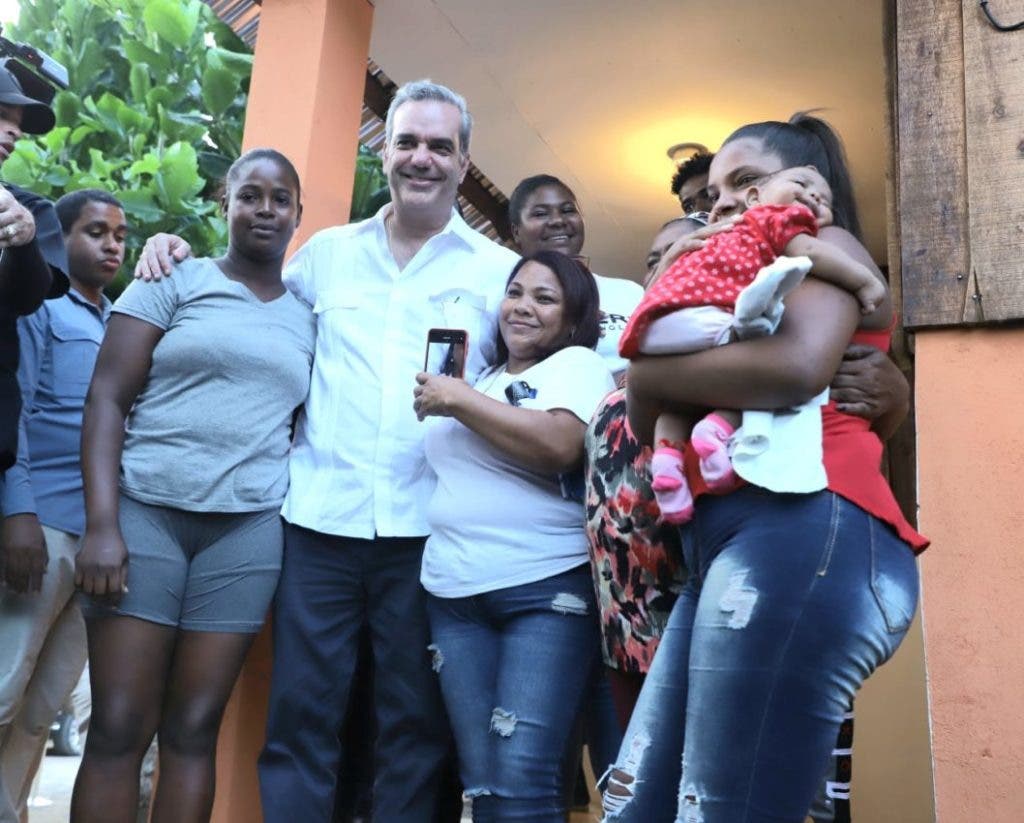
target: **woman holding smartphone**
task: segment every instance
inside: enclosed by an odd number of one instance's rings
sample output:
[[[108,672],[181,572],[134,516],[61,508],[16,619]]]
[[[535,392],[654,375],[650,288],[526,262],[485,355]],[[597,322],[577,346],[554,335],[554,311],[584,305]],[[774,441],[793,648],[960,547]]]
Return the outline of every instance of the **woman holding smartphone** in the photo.
[[[515,817],[540,823],[565,821],[561,763],[598,653],[598,632],[581,501],[563,496],[564,478],[582,465],[585,424],[614,381],[594,348],[599,336],[598,295],[592,276],[576,262],[558,252],[540,252],[522,259],[512,271],[499,312],[498,362],[472,386],[451,376],[420,374],[413,404],[420,419],[435,417],[425,439],[426,455],[439,480],[427,512],[432,534],[426,543],[421,580],[428,593],[434,660],[457,744],[461,777],[477,822]]]

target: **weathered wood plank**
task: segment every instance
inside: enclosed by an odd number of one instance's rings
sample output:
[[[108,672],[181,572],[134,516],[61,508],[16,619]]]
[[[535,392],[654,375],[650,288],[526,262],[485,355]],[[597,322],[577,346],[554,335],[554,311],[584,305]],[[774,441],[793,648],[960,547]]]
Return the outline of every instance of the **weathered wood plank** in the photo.
[[[986,322],[1024,318],[1024,101],[1024,32],[1002,33],[991,26],[976,2],[962,3],[964,48],[969,232],[973,290],[967,295],[965,315],[970,316],[973,308]],[[1010,0],[999,9],[1001,19],[1024,17],[1024,1]]]
[[[895,308],[900,318],[904,317],[902,276],[900,255],[901,235],[898,185],[900,149],[897,130],[899,89],[897,81],[896,0],[885,0],[884,33],[886,68],[886,89],[889,113],[886,123],[886,142],[888,161],[886,173],[886,217],[888,229],[888,259],[887,274]],[[891,354],[911,386],[911,409],[905,421],[887,443],[883,463],[886,476],[904,514],[912,524],[917,524],[916,430],[913,403],[914,364],[910,336],[900,324],[894,331]]]
[[[981,316],[965,313],[969,282],[969,246],[964,84],[963,17],[959,0],[897,0],[898,118],[900,235],[904,325],[909,328],[950,325],[981,320]]]

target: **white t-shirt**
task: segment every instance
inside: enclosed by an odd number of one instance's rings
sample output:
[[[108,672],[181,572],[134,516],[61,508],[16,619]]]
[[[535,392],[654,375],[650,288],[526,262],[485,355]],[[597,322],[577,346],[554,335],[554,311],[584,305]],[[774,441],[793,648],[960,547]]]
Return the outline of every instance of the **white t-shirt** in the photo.
[[[596,347],[597,353],[604,359],[607,366],[613,373],[624,370],[628,365],[629,361],[619,356],[619,340],[631,315],[639,304],[643,296],[643,289],[639,284],[627,279],[603,276],[595,274],[594,277],[598,288],[601,313],[601,337]]]
[[[429,419],[425,443],[426,458],[439,479],[426,512],[430,530],[423,558],[421,582],[430,593],[445,598],[464,597],[544,579],[586,563],[588,556],[583,503],[562,498],[558,476],[540,474],[521,466],[454,418]],[[614,384],[609,370],[593,350],[571,346],[518,374],[509,374],[502,369],[484,374],[475,385],[479,392],[506,403],[505,389],[514,382],[523,381],[537,394],[520,402],[521,407],[540,410],[566,409],[586,423]]]

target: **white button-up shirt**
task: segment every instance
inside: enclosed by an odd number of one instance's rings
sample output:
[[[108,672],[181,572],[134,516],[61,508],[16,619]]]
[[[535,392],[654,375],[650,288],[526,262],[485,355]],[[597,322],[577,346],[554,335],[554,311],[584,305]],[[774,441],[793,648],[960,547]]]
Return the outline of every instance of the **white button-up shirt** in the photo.
[[[455,212],[444,230],[429,239],[402,271],[389,250],[384,221],[392,206],[387,205],[370,220],[317,232],[289,261],[284,278],[289,290],[312,307],[317,319],[317,339],[309,398],[299,419],[290,462],[290,488],[281,513],[290,522],[322,533],[366,539],[378,536],[419,536],[428,534],[425,511],[436,481],[423,456],[423,437],[427,424],[418,422],[412,407],[416,373],[423,371],[428,330],[435,327],[465,329],[470,337],[465,377],[471,382],[495,356],[497,308],[518,255],[474,231]]]

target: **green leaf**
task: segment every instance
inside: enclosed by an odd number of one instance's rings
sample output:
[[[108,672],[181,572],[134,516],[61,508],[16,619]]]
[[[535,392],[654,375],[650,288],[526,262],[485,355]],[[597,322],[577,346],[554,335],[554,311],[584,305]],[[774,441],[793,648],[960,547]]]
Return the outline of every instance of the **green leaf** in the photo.
[[[91,79],[106,67],[107,59],[103,52],[103,48],[94,40],[90,38],[84,41],[73,65],[68,66],[72,88],[81,88],[83,79],[87,78]]]
[[[131,189],[120,192],[117,196],[124,206],[132,224],[138,226],[153,222],[162,218],[164,214],[163,209],[157,204],[152,188],[142,188],[140,189]]]
[[[125,173],[126,179],[132,180],[144,174],[153,175],[160,169],[160,159],[155,153],[149,152],[143,158],[134,162]]]
[[[183,200],[199,191],[204,183],[198,173],[197,151],[188,143],[178,142],[165,151],[161,159],[157,180],[167,205],[172,208],[178,206]]]
[[[97,132],[97,128],[92,125],[87,124],[78,127],[71,133],[70,141],[72,146],[76,146],[80,143],[87,137]]]
[[[15,151],[3,164],[3,176],[5,181],[10,183],[28,188],[34,185],[37,178],[28,160]]]
[[[168,72],[170,67],[170,62],[167,57],[136,40],[126,39],[123,43],[123,50],[128,61],[133,64],[147,64],[156,74],[162,74]]]
[[[58,125],[73,126],[77,124],[81,106],[79,98],[75,93],[66,90],[58,92],[53,102],[53,107],[56,117],[56,121]]]
[[[147,28],[172,45],[183,50],[189,43],[198,21],[199,9],[194,0],[149,0],[143,13],[143,18]]]
[[[41,161],[43,157],[42,153],[37,145],[27,139],[23,139],[16,142],[14,153],[23,157],[29,162],[33,163],[37,163]]]
[[[211,13],[207,17],[207,30],[213,33],[215,42],[218,47],[237,53],[242,53],[248,48],[244,41],[227,25],[220,20],[216,15]]]
[[[225,68],[217,68],[209,65],[202,75],[202,94],[208,113],[215,115],[222,114],[232,103],[238,91],[238,80],[235,74]]]
[[[150,71],[149,66],[143,63],[136,63],[132,65],[130,72],[129,80],[132,97],[135,101],[142,102],[146,101],[152,86],[150,78]]]
[[[85,21],[89,10],[88,3],[84,0],[65,0],[60,6],[60,14],[67,25],[69,32],[76,36],[81,37],[85,28]]]
[[[103,189],[108,187],[105,181],[88,171],[79,171],[72,174],[64,190],[70,191],[88,188],[98,188]]]
[[[199,151],[197,155],[200,172],[202,176],[206,179],[207,183],[222,181],[226,176],[228,170],[234,159],[219,152],[207,151]]]
[[[104,92],[101,101],[106,100],[102,108],[90,95],[83,100],[83,105],[86,110],[95,117],[104,130],[113,133],[119,138],[124,139],[124,132],[116,116],[116,107],[111,101],[112,95],[108,92]]]
[[[45,173],[41,179],[48,184],[57,188],[62,189],[66,186],[70,178],[70,173],[66,169],[59,167],[54,167]]]
[[[197,115],[183,115],[159,106],[159,120],[160,128],[169,141],[184,141],[190,143],[199,143],[206,133],[206,126]]]
[[[51,153],[58,153],[63,149],[72,130],[66,126],[59,126],[54,128],[48,133],[42,136],[41,141]]]
[[[233,72],[237,76],[247,77],[251,75],[253,63],[253,55],[249,53],[241,53],[218,47],[212,47],[208,51],[211,62],[216,58],[218,65]]]
[[[125,161],[116,158],[112,161],[106,157],[102,152],[95,148],[89,148],[90,162],[90,172],[99,177],[109,177],[115,171],[121,168],[125,165]]]
[[[174,93],[166,86],[156,86],[147,93],[145,99],[147,108],[150,113],[158,113],[160,107],[169,108],[174,98]]]

